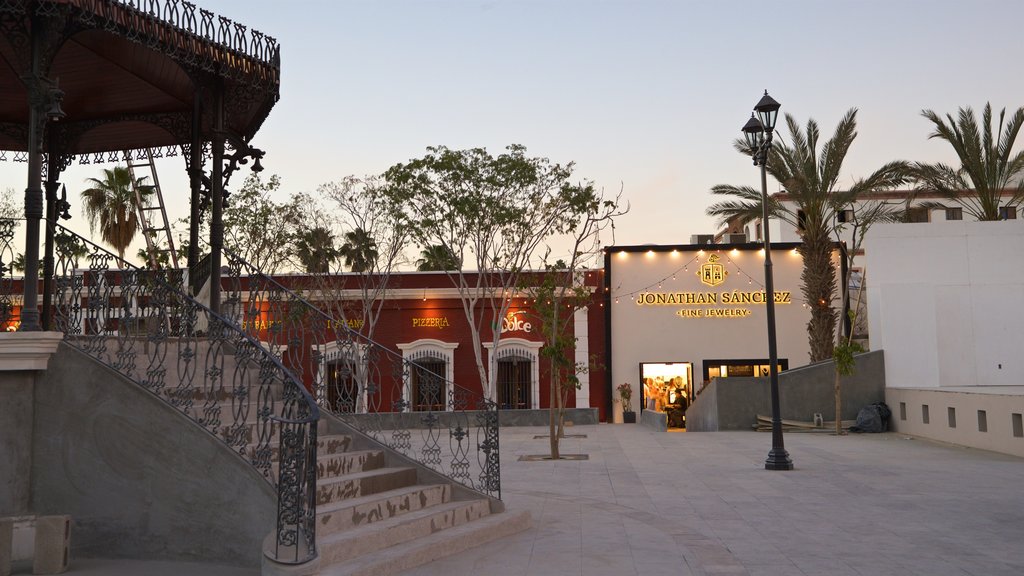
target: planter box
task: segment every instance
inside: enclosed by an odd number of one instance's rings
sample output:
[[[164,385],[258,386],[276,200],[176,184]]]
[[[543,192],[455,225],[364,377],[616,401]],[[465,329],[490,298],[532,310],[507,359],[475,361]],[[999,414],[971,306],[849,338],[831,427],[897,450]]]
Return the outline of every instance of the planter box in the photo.
[[[624,423],[636,423],[636,412],[623,412],[623,419]]]

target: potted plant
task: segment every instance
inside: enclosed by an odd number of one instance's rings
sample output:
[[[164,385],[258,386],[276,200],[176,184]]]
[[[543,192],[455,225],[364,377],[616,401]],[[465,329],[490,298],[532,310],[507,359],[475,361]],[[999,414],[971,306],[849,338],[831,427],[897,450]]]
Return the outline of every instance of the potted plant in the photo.
[[[622,406],[624,423],[636,423],[636,414],[631,405],[632,389],[632,385],[628,382],[624,382],[616,387],[617,392],[619,397],[619,401]]]

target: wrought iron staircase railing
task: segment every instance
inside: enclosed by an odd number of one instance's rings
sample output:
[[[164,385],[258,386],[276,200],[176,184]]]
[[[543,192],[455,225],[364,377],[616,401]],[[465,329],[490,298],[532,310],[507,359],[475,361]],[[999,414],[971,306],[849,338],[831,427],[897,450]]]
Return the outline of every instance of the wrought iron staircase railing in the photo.
[[[64,341],[132,380],[194,421],[252,465],[277,491],[276,546],[266,552],[281,564],[300,564],[316,558],[316,517],[317,425],[320,411],[311,395],[275,355],[266,350],[229,317],[215,313],[187,295],[183,270],[145,270],[124,263],[115,255],[57,224],[51,326],[65,334]],[[20,303],[12,273],[16,227],[20,220],[0,220],[0,318],[8,329],[18,320],[13,317]]]
[[[453,383],[426,361],[407,358],[354,330],[349,323],[330,314],[225,248],[222,254],[226,272],[222,310],[255,339],[259,339],[314,392],[320,406],[363,433],[463,485],[496,498],[501,498],[498,404],[482,395]],[[299,288],[339,305],[340,295],[315,283]],[[330,277],[310,276],[321,281],[330,281]]]

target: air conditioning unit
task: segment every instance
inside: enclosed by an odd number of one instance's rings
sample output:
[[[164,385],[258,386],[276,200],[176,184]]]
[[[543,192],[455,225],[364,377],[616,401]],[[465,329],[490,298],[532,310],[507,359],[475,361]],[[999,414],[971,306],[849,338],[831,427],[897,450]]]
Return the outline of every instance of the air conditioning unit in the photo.
[[[732,233],[726,235],[726,243],[731,244],[742,244],[748,242],[746,233]]]
[[[702,245],[705,244],[712,244],[714,241],[714,234],[694,234],[696,235],[691,235],[690,242],[692,244]]]

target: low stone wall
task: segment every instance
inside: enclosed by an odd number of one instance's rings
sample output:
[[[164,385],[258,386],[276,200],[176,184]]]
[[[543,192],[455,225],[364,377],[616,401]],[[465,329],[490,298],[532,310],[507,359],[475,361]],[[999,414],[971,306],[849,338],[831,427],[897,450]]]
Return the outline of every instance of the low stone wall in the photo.
[[[645,426],[657,432],[667,432],[667,414],[663,412],[659,412],[654,410],[642,410],[640,417],[640,423]]]
[[[890,388],[886,389],[886,399],[892,411],[889,429],[897,432],[950,443],[1024,457],[1024,386],[962,388],[954,389]]]
[[[466,411],[462,412],[435,412],[431,413],[413,412],[374,414],[346,414],[342,420],[352,420],[359,429],[367,429],[360,424],[361,420],[368,419],[375,420],[374,424],[384,429],[419,429],[428,427],[424,420],[428,413],[437,417],[437,426],[450,427],[461,420],[472,426],[476,426],[478,411]],[[499,426],[548,426],[550,415],[549,409],[503,409],[498,411],[499,419]],[[567,424],[578,425],[595,425],[599,423],[598,408],[567,408],[565,418]]]
[[[771,415],[769,378],[715,378],[698,396],[686,412],[687,431],[751,430],[756,423],[756,415]],[[835,416],[834,383],[835,374],[833,362],[826,361],[779,373],[780,406],[781,417],[788,420],[811,421],[815,413],[821,413],[824,420],[833,420]],[[842,420],[853,420],[864,406],[885,400],[884,356],[881,350],[857,355],[855,374],[842,378]]]

